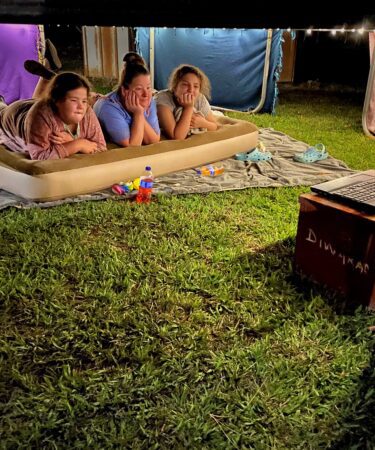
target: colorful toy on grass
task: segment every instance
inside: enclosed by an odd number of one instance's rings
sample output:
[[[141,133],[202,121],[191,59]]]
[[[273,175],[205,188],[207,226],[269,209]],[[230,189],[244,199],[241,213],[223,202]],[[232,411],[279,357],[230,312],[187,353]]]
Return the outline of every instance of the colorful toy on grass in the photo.
[[[133,189],[138,190],[140,185],[140,177],[137,177],[137,178],[133,180]]]
[[[117,184],[114,184],[111,189],[115,194],[122,195],[127,194],[133,191],[134,190],[134,186],[133,182],[129,182],[125,183],[121,182]]]
[[[211,165],[204,166],[194,169],[197,173],[198,174],[202,176],[210,176],[214,177],[219,175],[223,173],[224,171],[224,167],[221,166],[221,167],[214,166],[210,164]]]
[[[140,177],[136,177],[132,182],[122,182],[112,185],[111,189],[114,194],[121,195],[128,194],[135,190],[138,190],[140,185]]]

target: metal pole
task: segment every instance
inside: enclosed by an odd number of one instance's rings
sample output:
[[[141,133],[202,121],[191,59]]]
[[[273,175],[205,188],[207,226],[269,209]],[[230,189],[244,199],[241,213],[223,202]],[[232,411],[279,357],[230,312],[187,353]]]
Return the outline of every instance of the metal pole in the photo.
[[[250,114],[254,114],[261,110],[263,106],[266,99],[269,71],[271,50],[272,44],[272,40],[273,30],[269,28],[267,32],[267,37],[265,58],[263,74],[262,88],[260,100],[257,106],[253,110],[241,111],[214,106],[212,106],[212,109],[223,111],[238,112],[242,112]]]
[[[367,115],[370,103],[373,93],[374,89],[375,71],[375,45],[372,56],[370,68],[367,85],[366,90],[364,105],[362,113],[362,127],[364,132],[366,136],[370,137],[371,139],[375,139],[375,136],[368,130],[367,123]]]
[[[150,57],[150,68],[151,86],[153,90],[154,88],[154,75],[155,71],[154,64],[155,53],[154,49],[155,39],[155,31],[154,27],[150,27],[149,41]]]

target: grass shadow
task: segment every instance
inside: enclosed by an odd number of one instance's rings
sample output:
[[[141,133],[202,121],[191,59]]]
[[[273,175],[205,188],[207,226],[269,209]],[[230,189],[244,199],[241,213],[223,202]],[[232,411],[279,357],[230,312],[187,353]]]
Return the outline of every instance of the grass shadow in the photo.
[[[325,301],[327,305],[329,305],[336,314],[352,315],[359,309],[364,308],[364,305],[359,304],[358,302],[332,289],[312,280],[308,276],[294,272],[290,276],[291,281],[299,293],[303,295],[307,292],[310,292],[312,296],[321,296]]]
[[[356,342],[363,331],[359,329],[358,321],[354,317],[356,313],[365,313],[363,307],[336,293],[329,289],[310,280],[306,277],[302,278],[293,271],[293,266],[295,239],[289,238],[260,250],[255,254],[246,256],[247,263],[250,257],[254,266],[262,266],[265,272],[279,271],[281,277],[284,273],[285,281],[290,289],[295,289],[298,294],[294,299],[296,309],[306,306],[306,302],[312,301],[316,297],[321,297],[324,303],[335,317],[340,316],[345,320],[336,322],[340,327],[340,333],[344,339]],[[375,438],[374,433],[375,423],[375,341],[372,337],[369,343],[371,357],[367,366],[358,380],[356,388],[341,410],[342,417],[340,425],[342,433],[340,438],[328,447],[330,450],[357,449],[369,450],[375,448]]]
[[[351,407],[347,416],[342,425],[344,432],[342,438],[330,446],[330,450],[358,449],[369,450],[375,448],[375,438],[374,434],[375,426],[375,393],[374,389],[375,383],[375,353],[373,344],[372,349],[372,356],[369,365],[365,370],[359,381],[357,394],[351,398]]]

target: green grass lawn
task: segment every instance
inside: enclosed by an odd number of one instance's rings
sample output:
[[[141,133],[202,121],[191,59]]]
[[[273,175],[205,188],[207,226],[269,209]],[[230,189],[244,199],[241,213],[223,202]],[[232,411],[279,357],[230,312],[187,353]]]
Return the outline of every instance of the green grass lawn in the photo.
[[[318,286],[296,284],[292,271],[300,194],[309,190],[305,188],[252,189],[204,195],[162,196],[148,206],[113,200],[63,205],[56,208],[19,210],[13,208],[0,212],[0,287],[1,403],[0,447],[5,449],[32,448],[232,449],[242,448],[269,449],[375,449],[374,339],[367,327],[375,323],[375,317],[361,308],[347,314],[339,313],[331,296]],[[281,94],[277,114],[251,117],[241,113],[230,115],[254,121],[258,126],[275,128],[309,144],[324,142],[329,153],[356,169],[375,168],[375,142],[364,136],[361,127],[361,95],[289,91]]]

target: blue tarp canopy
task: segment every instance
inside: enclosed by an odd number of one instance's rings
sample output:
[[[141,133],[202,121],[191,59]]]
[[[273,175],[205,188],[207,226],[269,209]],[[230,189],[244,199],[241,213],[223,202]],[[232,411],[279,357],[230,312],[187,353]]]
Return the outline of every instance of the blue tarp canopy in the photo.
[[[250,30],[240,29],[164,28],[155,28],[154,55],[155,66],[154,85],[155,89],[160,90],[166,88],[169,75],[176,66],[183,63],[192,64],[202,69],[211,81],[212,89],[212,95],[211,104],[220,107],[245,111],[254,109],[260,101],[266,52],[267,36],[267,30],[254,29]],[[282,30],[273,31],[270,57],[266,99],[261,112],[273,112],[277,95],[277,81],[281,63],[281,46]],[[150,28],[136,28],[136,37],[138,49],[146,61],[150,62]]]

